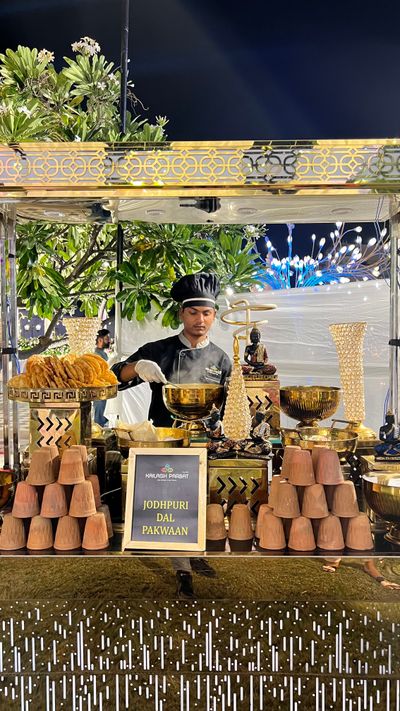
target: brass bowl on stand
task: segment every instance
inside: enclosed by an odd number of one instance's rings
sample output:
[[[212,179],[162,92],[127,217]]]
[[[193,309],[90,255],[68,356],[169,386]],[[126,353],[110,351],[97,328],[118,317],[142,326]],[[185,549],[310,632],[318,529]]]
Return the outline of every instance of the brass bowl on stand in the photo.
[[[298,427],[312,427],[316,425],[318,420],[323,420],[328,418],[336,412],[339,404],[341,391],[339,387],[323,386],[285,386],[280,388],[280,406],[284,413],[294,419],[299,420]]]
[[[320,446],[334,450],[341,456],[355,451],[357,446],[358,434],[349,430],[330,427],[323,428],[321,427],[303,427],[299,429],[289,429],[281,428],[281,435],[283,446],[291,445],[295,445],[299,446],[303,449],[311,450],[316,446]]]
[[[178,420],[189,421],[201,420],[209,415],[214,404],[218,409],[222,406],[224,399],[224,386],[220,384],[198,383],[191,384],[169,384],[163,385],[163,399],[166,407]]]
[[[392,472],[381,473],[377,472],[371,472],[363,475],[363,488],[365,499],[370,509],[387,523],[389,529],[385,536],[386,540],[396,545],[400,546],[400,474]]]
[[[162,448],[181,447],[188,446],[189,442],[186,430],[180,428],[156,427],[156,430],[158,439],[155,441],[143,441],[128,439],[124,439],[119,436],[118,439],[120,449],[139,448]],[[117,436],[118,434],[118,428],[116,428]]]

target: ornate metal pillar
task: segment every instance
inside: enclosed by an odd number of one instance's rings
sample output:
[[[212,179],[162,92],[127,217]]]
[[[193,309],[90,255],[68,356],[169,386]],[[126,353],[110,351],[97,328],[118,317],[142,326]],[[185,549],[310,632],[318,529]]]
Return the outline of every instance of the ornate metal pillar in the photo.
[[[9,357],[7,353],[7,345],[8,341],[7,334],[7,281],[6,258],[6,241],[5,216],[4,212],[0,212],[0,304],[1,326],[1,354],[3,398],[2,403],[2,411],[3,423],[2,427],[3,433],[4,468],[9,468],[10,464],[9,437],[9,402],[7,396]]]
[[[399,425],[399,404],[398,400],[399,392],[399,325],[398,304],[399,294],[398,273],[400,238],[400,216],[398,214],[390,219],[390,247],[391,255],[390,278],[390,305],[389,328],[389,344],[391,345],[389,359],[390,379],[388,408],[393,412],[395,420],[395,425]]]

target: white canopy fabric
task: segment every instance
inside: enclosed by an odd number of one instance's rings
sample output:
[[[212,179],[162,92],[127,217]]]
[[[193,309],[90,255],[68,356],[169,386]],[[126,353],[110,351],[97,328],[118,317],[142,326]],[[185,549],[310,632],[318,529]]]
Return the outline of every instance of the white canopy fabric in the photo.
[[[281,385],[340,385],[337,352],[328,328],[330,324],[359,321],[367,321],[364,349],[366,424],[378,431],[383,420],[384,406],[389,385],[389,287],[384,280],[373,281],[247,294],[235,294],[229,301],[235,301],[243,298],[254,304],[274,303],[278,306],[275,311],[252,313],[255,320],[268,319],[268,324],[260,326],[263,340],[267,347],[270,361],[277,366]],[[116,401],[108,401],[107,412],[112,420],[117,412],[123,421],[136,422],[147,419],[150,391],[147,383],[120,393]],[[122,328],[122,343],[123,357],[127,357],[144,343],[166,337],[175,332],[162,328],[155,320],[142,325],[124,320]],[[232,357],[232,334],[236,327],[222,323],[218,317],[211,334],[211,339]],[[295,422],[282,414],[283,426],[292,426]],[[341,419],[344,415],[341,405],[335,416]],[[220,314],[225,310],[225,304],[220,301]],[[242,314],[237,316],[238,321],[245,319]]]

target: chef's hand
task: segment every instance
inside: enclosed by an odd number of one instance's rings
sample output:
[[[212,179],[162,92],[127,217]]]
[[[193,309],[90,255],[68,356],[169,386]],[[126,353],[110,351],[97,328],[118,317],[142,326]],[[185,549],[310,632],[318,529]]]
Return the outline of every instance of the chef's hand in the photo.
[[[156,382],[166,384],[167,380],[161,369],[158,364],[150,360],[139,360],[135,365],[135,370],[140,379],[146,382]]]

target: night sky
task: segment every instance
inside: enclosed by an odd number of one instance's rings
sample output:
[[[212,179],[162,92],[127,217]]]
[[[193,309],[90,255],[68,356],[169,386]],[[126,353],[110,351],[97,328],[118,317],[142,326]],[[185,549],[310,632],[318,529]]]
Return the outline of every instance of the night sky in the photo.
[[[170,119],[168,136],[175,139],[225,139],[393,137],[399,134],[400,104],[400,4],[394,0],[301,1],[295,2],[256,0],[131,0],[130,68],[137,94],[153,115],[167,115]],[[15,47],[18,43],[53,50],[58,57],[70,52],[70,43],[86,34],[97,39],[107,57],[119,63],[120,21],[121,0],[0,0],[0,48]]]
[[[131,0],[130,77],[135,83],[135,92],[149,110],[147,116],[166,115],[170,119],[167,132],[170,139],[257,139],[393,137],[399,135],[400,113],[400,3],[394,1],[344,0],[303,0],[296,3],[260,0]],[[22,44],[53,50],[58,57],[71,52],[70,44],[85,34],[95,38],[108,58],[119,64],[121,0],[0,0],[0,50]]]

